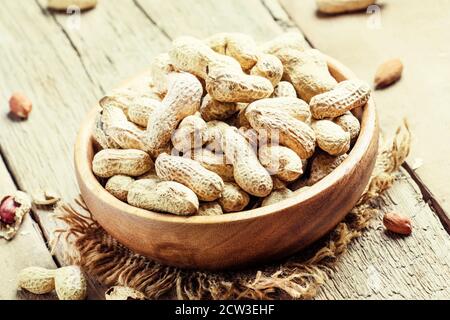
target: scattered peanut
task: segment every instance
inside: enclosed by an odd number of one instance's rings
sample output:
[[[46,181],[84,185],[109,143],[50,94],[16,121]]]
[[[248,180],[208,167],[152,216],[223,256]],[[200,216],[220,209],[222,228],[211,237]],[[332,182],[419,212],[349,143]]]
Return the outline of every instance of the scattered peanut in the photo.
[[[394,83],[400,79],[403,71],[403,66],[402,62],[398,59],[393,59],[385,62],[379,66],[375,74],[374,83],[376,89],[383,88],[388,86]]]
[[[22,119],[27,119],[32,110],[32,102],[24,95],[20,93],[16,92],[11,97],[9,101],[10,112],[15,116]]]
[[[235,183],[225,183],[224,188],[222,195],[218,200],[218,202],[222,208],[225,213],[233,212],[242,211],[248,204],[250,200],[250,196]]]
[[[20,271],[18,278],[18,286],[34,294],[44,294],[52,292],[55,288],[55,283],[54,279],[55,275],[55,270],[49,270],[44,268],[38,267],[29,267]]]
[[[110,288],[105,292],[105,299],[108,300],[146,300],[146,299],[145,295],[141,292],[129,287],[119,286],[115,286]]]
[[[355,11],[364,10],[369,6],[375,4],[377,0],[316,0],[317,7],[320,12],[328,14],[336,14]]]
[[[59,194],[55,191],[50,189],[45,189],[47,190],[39,190],[33,193],[32,196],[33,203],[38,206],[48,206],[56,204],[61,198]]]
[[[392,232],[403,235],[410,235],[412,232],[412,226],[411,219],[408,217],[397,213],[391,212],[389,212],[384,215],[383,220],[384,226],[385,224],[386,229]]]
[[[131,149],[120,150],[116,149],[105,149],[95,154],[93,161],[93,171],[98,177],[109,178],[116,175],[139,176],[150,170],[154,165],[149,155],[143,151]]]
[[[313,129],[315,133],[318,146],[323,150],[332,155],[336,156],[341,155],[345,153],[349,150],[350,146],[350,133],[343,130],[340,126],[333,122],[329,120],[318,120],[313,123]]]
[[[64,11],[71,7],[72,6],[78,7],[82,10],[86,10],[94,8],[97,4],[97,0],[48,0],[47,5],[48,8],[52,10]]]
[[[316,96],[311,99],[310,104],[313,117],[317,119],[334,118],[343,115],[348,111],[365,105],[369,99],[371,92],[370,87],[364,82],[360,80],[347,80],[339,83],[334,89]]]
[[[21,225],[23,219],[25,215],[29,213],[31,209],[31,198],[25,193],[20,191],[16,191],[13,195],[4,197],[0,203],[0,236],[7,240],[11,240],[15,236],[19,229]]]
[[[84,300],[87,295],[87,282],[85,277],[79,266],[68,266],[57,269],[54,273],[55,289],[59,300]]]
[[[156,158],[155,166],[156,172],[159,178],[168,181],[176,181],[190,188],[198,197],[201,201],[212,201],[218,199],[223,191],[224,185],[222,178],[215,173],[206,169],[198,162],[187,158],[171,156],[163,153]]]

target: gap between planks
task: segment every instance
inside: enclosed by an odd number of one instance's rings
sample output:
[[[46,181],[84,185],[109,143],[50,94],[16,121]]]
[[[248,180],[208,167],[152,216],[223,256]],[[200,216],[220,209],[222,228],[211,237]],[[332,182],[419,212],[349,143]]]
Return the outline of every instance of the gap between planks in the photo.
[[[433,211],[439,218],[445,230],[450,234],[450,215],[445,211],[443,207],[427,186],[415,171],[406,162],[403,166],[413,180],[418,186],[423,198],[424,202],[428,203]],[[283,30],[287,31],[293,29],[300,30],[311,47],[315,48],[313,42],[298,24],[297,25],[290,15],[279,2],[279,0],[260,0],[264,7],[268,10],[275,22],[277,22]]]

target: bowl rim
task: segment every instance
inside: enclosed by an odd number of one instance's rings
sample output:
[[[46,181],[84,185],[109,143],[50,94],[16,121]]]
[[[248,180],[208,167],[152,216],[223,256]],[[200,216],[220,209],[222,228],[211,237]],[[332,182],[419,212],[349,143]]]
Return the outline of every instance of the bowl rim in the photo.
[[[83,121],[76,139],[74,157],[77,174],[87,188],[98,198],[122,212],[142,218],[166,223],[183,224],[223,224],[248,221],[268,215],[275,214],[310,200],[331,188],[350,171],[362,158],[369,147],[376,128],[377,119],[374,101],[372,95],[364,108],[362,113],[360,134],[348,156],[339,166],[324,178],[309,188],[291,197],[271,205],[243,211],[214,216],[178,216],[164,213],[160,213],[134,207],[118,199],[106,191],[92,172],[92,165],[89,159],[88,151],[92,142],[92,127],[96,112],[100,110],[98,106],[92,109]],[[355,74],[343,64],[333,58],[325,55],[329,66],[333,67],[342,76],[343,80],[356,78]],[[129,81],[125,82],[121,87],[143,76],[139,75]]]

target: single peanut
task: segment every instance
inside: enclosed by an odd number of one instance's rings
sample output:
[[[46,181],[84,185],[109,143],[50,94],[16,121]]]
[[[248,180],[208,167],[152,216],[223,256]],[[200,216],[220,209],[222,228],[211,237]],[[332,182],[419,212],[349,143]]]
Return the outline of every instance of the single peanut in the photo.
[[[263,77],[267,79],[271,82],[274,87],[279,83],[282,77],[283,73],[283,66],[280,60],[276,56],[268,54],[259,54],[258,61],[255,66],[251,70],[249,74]]]
[[[347,152],[350,148],[350,133],[343,130],[340,126],[333,122],[329,120],[318,120],[313,123],[312,127],[315,133],[318,146],[323,150],[332,155],[336,156],[341,155]]]
[[[179,183],[171,181],[164,181],[157,183],[151,180],[137,180],[132,184],[128,193],[128,203],[133,206],[144,209],[158,212],[167,213],[183,216],[187,216],[195,214],[199,208],[199,202],[197,197],[193,191],[187,187]]]
[[[349,133],[352,140],[358,137],[360,130],[360,123],[358,119],[349,111],[334,119],[333,121],[338,125],[345,131]]]
[[[44,268],[38,267],[29,267],[20,271],[18,278],[18,286],[34,294],[44,294],[52,292],[55,288],[55,283],[54,279],[55,275],[55,270],[49,270]]]
[[[261,163],[266,169],[270,173],[274,175],[280,179],[288,182],[293,181],[297,179],[302,175],[303,171],[303,166],[301,158],[293,151],[290,149],[282,146],[274,145],[263,145],[265,146],[260,146],[258,155]]]
[[[345,114],[346,112],[365,105],[369,99],[371,93],[371,89],[364,81],[354,79],[356,80],[346,80],[339,83],[334,89],[316,96],[311,99],[310,104],[313,117],[317,119],[334,118]]]
[[[104,149],[97,153],[94,157],[92,165],[93,171],[98,177],[109,178],[116,175],[139,176],[152,169],[154,165],[153,162],[148,154],[140,150],[130,149],[119,150],[113,149]]]
[[[105,186],[105,189],[111,194],[120,200],[126,202],[127,200],[128,191],[134,181],[134,179],[128,176],[118,175],[111,177],[107,182]]]
[[[224,186],[224,190],[223,190],[222,195],[218,200],[218,202],[222,208],[225,213],[242,211],[248,204],[250,200],[250,196],[235,183],[231,183],[227,182]]]
[[[203,99],[201,104],[200,111],[202,117],[205,121],[220,120],[225,120],[229,118],[237,112],[238,110],[237,104],[233,102],[222,102],[212,99],[208,93]]]
[[[316,138],[314,132],[307,124],[292,117],[290,115],[278,110],[253,108],[249,106],[246,112],[246,116],[252,127],[259,132],[262,130],[267,133],[271,140],[275,140],[278,139],[281,144],[291,149],[298,154],[300,158],[305,159],[311,157],[315,149]]]
[[[383,219],[383,223],[388,230],[392,232],[404,235],[410,235],[412,232],[412,223],[410,218],[406,216],[397,213],[391,212],[389,212],[384,215]]]
[[[141,292],[129,287],[119,286],[115,286],[110,288],[105,292],[105,299],[108,300],[144,300],[146,299],[145,295]]]
[[[68,266],[57,269],[54,274],[55,288],[59,300],[84,300],[87,295],[87,282],[85,277],[79,266]]]
[[[371,5],[375,4],[377,0],[316,0],[317,7],[320,12],[328,14],[336,14],[355,11],[364,10]]]
[[[197,215],[202,216],[211,216],[222,215],[223,213],[222,207],[220,205],[217,201],[212,201],[214,202],[206,202],[200,203],[199,209]]]
[[[215,73],[210,73],[206,83],[206,87],[209,94],[216,100],[226,102],[250,102],[269,97],[273,91],[273,87],[270,81],[265,78],[259,76],[249,75],[239,72],[233,72],[225,69]]]
[[[379,66],[376,72],[374,80],[374,84],[376,89],[384,88],[394,83],[400,79],[403,71],[403,66],[402,62],[398,59],[392,59],[385,62]]]
[[[178,128],[173,134],[171,140],[174,147],[178,150],[184,152],[194,149],[201,148],[203,144],[203,137],[204,133],[207,128],[207,123],[201,118],[196,114],[187,117],[183,119],[180,123]]]
[[[200,100],[202,95],[203,89],[198,79],[193,75],[186,73],[173,73],[169,75],[169,89],[162,103],[165,107],[157,109],[153,112],[147,127],[145,138],[146,145],[152,158],[156,158],[161,151],[162,148],[168,144],[174,131],[175,131],[179,123],[186,117],[194,114],[200,108]]]
[[[243,190],[252,195],[260,197],[266,197],[271,191],[273,186],[271,176],[260,163],[255,152],[252,147],[235,127],[229,127],[225,132],[222,138],[222,147],[227,158],[233,166],[234,178],[236,182]]]
[[[0,202],[0,238],[5,238],[6,240],[10,240],[14,238],[20,227],[24,216],[30,212],[32,204],[31,199],[29,195],[25,193],[20,191],[16,191],[12,195],[4,197]]]
[[[27,119],[32,110],[32,102],[24,95],[20,93],[16,92],[11,97],[9,101],[10,112],[17,117],[21,118],[22,119]]]
[[[312,160],[310,176],[306,184],[310,186],[318,182],[328,175],[335,169],[347,158],[347,153],[336,157],[325,153],[320,153]]]
[[[281,189],[274,190],[270,195],[265,198],[264,199],[261,205],[262,207],[271,205],[272,204],[279,202],[292,196],[294,194],[293,193],[290,189],[286,188],[279,188]]]
[[[277,55],[283,64],[284,68],[284,79],[292,83],[296,90],[298,97],[309,103],[312,98],[317,95],[331,90],[337,85],[337,81],[332,77],[328,69],[327,61],[322,53],[315,49],[311,49],[301,52],[297,50],[289,49],[284,49],[279,51]]]
[[[159,178],[168,181],[175,181],[185,185],[193,191],[201,201],[212,201],[217,199],[220,197],[224,187],[223,179],[215,173],[206,169],[198,162],[187,158],[181,157],[170,156],[166,154],[160,154],[156,160],[155,165],[156,172]]]
[[[292,97],[297,98],[297,94],[295,89],[293,85],[290,82],[286,81],[280,81],[275,87],[273,92],[272,97]]]
[[[47,3],[47,8],[52,9],[50,10],[64,11],[68,9],[72,6],[74,6],[80,8],[80,10],[88,10],[94,8],[97,4],[97,0],[48,0]]]

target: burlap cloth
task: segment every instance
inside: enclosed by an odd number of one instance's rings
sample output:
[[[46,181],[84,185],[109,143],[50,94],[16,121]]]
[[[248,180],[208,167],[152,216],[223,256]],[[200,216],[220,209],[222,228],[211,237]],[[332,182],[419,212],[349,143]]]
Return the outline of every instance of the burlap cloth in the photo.
[[[104,231],[93,219],[88,210],[79,198],[75,205],[61,204],[55,209],[55,217],[66,223],[67,228],[56,230],[56,243],[64,247],[67,263],[78,264],[90,275],[96,278],[104,285],[119,285],[128,286],[141,291],[150,299],[173,297],[180,299],[273,299],[277,298],[310,299],[316,295],[319,287],[332,275],[337,259],[345,253],[351,242],[362,234],[369,224],[370,220],[380,212],[381,201],[377,201],[382,193],[393,185],[396,173],[409,153],[410,141],[410,133],[406,122],[399,128],[392,139],[385,139],[380,148],[373,174],[365,192],[343,222],[339,223],[333,231],[323,239],[306,250],[281,262],[252,269],[235,272],[207,272],[187,270],[166,266],[134,253],[119,243]]]

